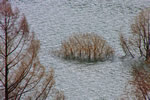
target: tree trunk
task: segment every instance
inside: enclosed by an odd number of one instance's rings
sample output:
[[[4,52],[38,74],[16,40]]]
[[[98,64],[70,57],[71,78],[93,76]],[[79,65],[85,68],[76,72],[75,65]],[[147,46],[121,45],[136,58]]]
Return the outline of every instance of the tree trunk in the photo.
[[[8,50],[7,52],[8,47],[7,38],[8,38],[7,27],[5,27],[5,100],[8,100],[8,62],[7,64],[8,56]]]

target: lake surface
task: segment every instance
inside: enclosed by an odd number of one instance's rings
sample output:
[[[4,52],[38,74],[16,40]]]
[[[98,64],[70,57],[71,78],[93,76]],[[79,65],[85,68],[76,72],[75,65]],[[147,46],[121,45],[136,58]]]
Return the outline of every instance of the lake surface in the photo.
[[[128,36],[130,35],[130,24],[134,22],[134,18],[144,7],[150,7],[150,0],[19,0],[21,1],[16,0],[12,0],[13,6],[17,6],[20,10],[22,12],[26,15],[31,30],[35,32],[35,36],[40,40],[41,44],[41,49],[39,53],[40,60],[43,65],[48,69],[52,67],[54,68],[55,72],[56,87],[64,92],[67,100],[103,100],[101,99],[110,100],[118,100],[124,92],[123,93],[124,89],[127,84],[129,79],[131,78],[129,72],[129,67],[123,65],[123,62],[119,58],[123,56],[124,54],[121,48],[119,40],[119,33],[122,33]],[[76,61],[66,61],[52,55],[51,51],[60,48],[61,42],[74,33],[92,33],[92,32],[104,37],[107,41],[115,50],[115,56],[113,61],[98,62],[94,64],[90,63],[80,63]]]

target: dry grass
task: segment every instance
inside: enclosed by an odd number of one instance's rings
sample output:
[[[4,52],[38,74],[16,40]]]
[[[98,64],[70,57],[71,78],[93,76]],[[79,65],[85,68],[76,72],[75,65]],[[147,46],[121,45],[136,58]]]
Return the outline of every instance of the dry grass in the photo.
[[[114,51],[108,44],[104,39],[96,34],[92,33],[87,33],[85,34],[74,34],[73,36],[69,37],[69,39],[65,41],[63,41],[61,47],[59,51],[58,51],[60,55],[62,55],[64,58],[69,59],[73,59],[89,61],[102,61],[107,59],[113,56],[114,52]]]

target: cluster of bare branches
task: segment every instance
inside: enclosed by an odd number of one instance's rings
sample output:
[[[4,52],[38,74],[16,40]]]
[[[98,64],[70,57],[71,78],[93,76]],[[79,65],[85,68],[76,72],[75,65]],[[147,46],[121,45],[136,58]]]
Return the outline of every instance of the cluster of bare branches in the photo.
[[[74,34],[73,36],[69,37],[69,39],[65,41],[62,42],[61,49],[59,50],[60,56],[61,54],[64,58],[71,59],[76,59],[81,60],[92,61],[105,60],[112,56],[113,56],[114,52],[114,51],[108,44],[104,39],[96,34],[92,33],[87,33],[85,34]]]
[[[134,23],[131,25],[132,35],[130,38],[126,39],[125,38],[121,33],[120,37],[121,45],[126,55],[130,55],[132,58],[139,57],[144,57],[145,59],[145,61],[141,61],[143,62],[140,64],[135,63],[134,65],[133,63],[131,72],[132,76],[132,80],[128,83],[134,88],[130,88],[126,95],[128,100],[129,99],[131,98],[137,100],[150,100],[150,64],[149,66],[150,62],[150,8],[149,8],[142,10],[135,18]],[[129,90],[131,89],[131,91]]]
[[[55,81],[54,80],[54,73],[53,69],[46,73],[45,68],[40,62],[38,58],[38,53],[40,46],[40,42],[34,38],[34,33],[29,32],[29,27],[25,16],[20,14],[18,9],[13,10],[10,3],[5,0],[0,1],[0,92],[3,97],[2,99],[9,100],[7,99],[15,100],[26,99],[24,98],[37,99],[35,100],[42,99],[40,100],[46,99],[49,93],[54,85]]]
[[[132,37],[128,38],[130,39],[125,39],[123,35],[120,35],[120,37],[121,45],[125,53],[130,55],[134,58],[136,56],[145,57],[146,60],[149,59],[150,55],[150,8],[148,8],[140,12],[138,16],[135,17],[135,21],[134,22],[131,26],[132,33]]]
[[[150,69],[148,68],[147,67],[148,71],[143,68],[142,69],[140,68],[141,69],[135,68],[134,68],[132,73],[133,75],[133,79],[134,80],[130,81],[130,85],[131,83],[135,88],[134,93],[137,99],[140,100],[150,100]]]
[[[122,99],[123,100],[150,100],[150,66],[148,61],[148,63],[146,62],[142,63],[141,63],[137,65],[136,63],[132,65],[132,72],[131,70],[132,79],[130,80],[128,85],[130,85],[130,87],[126,87],[125,90],[126,90],[124,95]]]

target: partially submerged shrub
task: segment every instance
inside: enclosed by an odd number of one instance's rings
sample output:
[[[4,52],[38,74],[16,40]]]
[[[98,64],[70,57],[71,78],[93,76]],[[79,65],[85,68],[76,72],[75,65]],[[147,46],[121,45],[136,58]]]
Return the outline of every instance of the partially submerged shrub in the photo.
[[[103,38],[93,33],[88,33],[86,34],[74,34],[73,36],[69,37],[69,39],[65,41],[63,41],[60,49],[59,52],[61,56],[67,59],[76,59],[81,60],[92,61],[105,60],[112,56],[114,53],[114,51],[107,43]]]
[[[150,100],[150,94],[149,96],[150,90],[150,70],[148,70],[148,71],[143,68],[141,69],[134,68],[132,74],[133,72],[133,79],[130,83],[135,86],[135,92],[134,93],[138,100]]]
[[[131,26],[132,33],[132,37],[128,38],[130,39],[126,39],[122,36],[124,35],[120,35],[120,37],[121,45],[125,53],[130,55],[134,58],[136,56],[145,57],[146,60],[149,59],[150,55],[150,8],[149,8],[147,9],[146,9],[140,12],[138,16],[135,17],[135,21],[134,22]]]
[[[132,69],[131,72],[132,78],[129,82],[129,83],[131,86],[128,90],[126,87],[126,93],[128,94],[126,94],[124,99],[122,100],[150,100],[150,65],[146,63],[143,63],[137,64],[136,63],[132,65]]]

